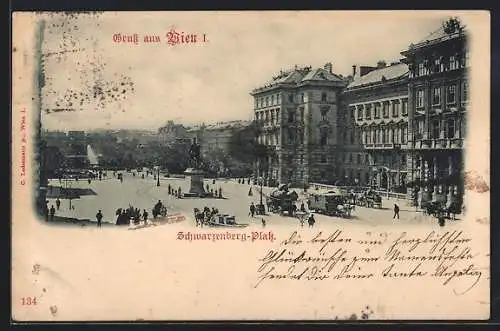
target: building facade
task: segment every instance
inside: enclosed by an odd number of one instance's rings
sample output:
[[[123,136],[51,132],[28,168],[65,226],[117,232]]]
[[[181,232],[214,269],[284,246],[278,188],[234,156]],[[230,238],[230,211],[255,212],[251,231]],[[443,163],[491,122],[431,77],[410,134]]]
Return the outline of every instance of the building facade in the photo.
[[[353,65],[353,80],[345,91],[345,95],[348,108],[346,121],[345,148],[345,160],[346,175],[351,185],[353,177],[358,185],[369,186],[381,190],[406,194],[407,172],[408,102],[408,67],[405,63],[395,62],[388,65],[382,60],[376,66],[372,67],[363,66],[358,68]]]
[[[449,203],[455,199],[461,200],[464,192],[463,174],[464,170],[463,159],[463,151],[466,135],[466,115],[468,108],[469,83],[468,79],[469,59],[465,29],[457,19],[450,19],[427,38],[416,44],[412,44],[408,49],[401,53],[405,57],[404,61],[409,66],[409,140],[408,145],[410,153],[408,170],[412,184],[412,197],[419,205],[432,199]]]
[[[167,123],[158,130],[158,137],[160,142],[167,144],[174,143],[176,140],[189,138],[188,129],[181,124],[177,124],[172,121],[168,121]]]
[[[254,108],[255,120],[261,128],[257,139],[259,144],[266,146],[267,150],[266,160],[256,160],[256,175],[274,183],[289,183],[296,186],[302,186],[311,182],[332,183],[340,178],[341,158],[340,144],[341,124],[339,118],[341,95],[342,90],[348,84],[348,80],[341,76],[333,73],[331,63],[327,63],[323,68],[299,67],[286,71],[282,71],[269,82],[255,89],[251,93],[254,99]]]
[[[228,154],[231,152],[231,143],[236,131],[241,130],[249,126],[252,122],[241,120],[229,121],[215,123],[206,125],[199,129],[196,136],[201,147],[202,155],[205,157],[211,153],[218,151]]]

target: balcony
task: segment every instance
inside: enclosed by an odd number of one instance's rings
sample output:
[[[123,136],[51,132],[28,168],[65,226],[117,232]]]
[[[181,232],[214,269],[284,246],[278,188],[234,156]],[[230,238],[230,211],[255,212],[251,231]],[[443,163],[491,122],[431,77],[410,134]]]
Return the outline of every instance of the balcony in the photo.
[[[368,144],[364,144],[364,148],[367,149],[380,149],[378,150],[387,149],[398,149],[402,148],[402,146],[401,144],[391,143],[377,143],[373,144],[372,143]]]
[[[450,142],[450,148],[457,148],[459,149],[463,148],[464,145],[463,138],[453,138],[449,140]]]
[[[438,139],[424,139],[415,141],[414,146],[415,149],[459,149],[463,148],[463,138],[453,138],[449,139],[445,138],[440,138]]]
[[[437,149],[444,149],[448,147],[448,139],[437,139],[433,140],[434,145],[433,147]]]

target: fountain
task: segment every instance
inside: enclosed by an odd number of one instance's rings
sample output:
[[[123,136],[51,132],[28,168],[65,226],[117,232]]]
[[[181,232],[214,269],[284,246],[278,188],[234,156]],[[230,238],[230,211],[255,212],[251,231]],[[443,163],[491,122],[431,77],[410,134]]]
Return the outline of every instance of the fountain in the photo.
[[[97,155],[92,148],[91,145],[87,145],[87,156],[89,163],[91,166],[95,166],[98,165],[98,157]]]

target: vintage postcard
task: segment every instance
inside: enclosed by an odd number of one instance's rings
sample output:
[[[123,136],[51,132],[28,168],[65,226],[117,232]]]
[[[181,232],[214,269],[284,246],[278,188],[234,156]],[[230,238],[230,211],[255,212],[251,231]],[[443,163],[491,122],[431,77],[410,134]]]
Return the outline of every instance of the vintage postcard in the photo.
[[[274,11],[208,12],[17,12],[13,14],[12,65],[12,318],[16,321],[345,320],[489,319],[490,313],[490,60],[490,17],[487,11]]]

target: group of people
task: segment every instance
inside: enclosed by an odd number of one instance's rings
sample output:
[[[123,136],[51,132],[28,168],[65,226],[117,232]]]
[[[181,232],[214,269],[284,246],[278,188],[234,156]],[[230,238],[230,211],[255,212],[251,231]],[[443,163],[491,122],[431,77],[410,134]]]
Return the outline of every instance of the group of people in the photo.
[[[180,185],[177,189],[177,190],[173,188],[169,183],[168,186],[168,194],[171,195],[176,196],[174,197],[181,198],[182,196],[182,191]]]
[[[121,208],[117,209],[115,213],[117,217],[116,221],[116,225],[129,225],[131,221],[135,224],[138,224],[142,220],[145,222],[147,222],[149,214],[145,208],[141,214],[141,210],[130,205],[128,208]],[[98,222],[98,226],[100,226],[100,222],[99,217],[102,221],[102,214],[100,210],[96,216]]]
[[[251,182],[251,179],[249,178],[245,180],[244,178],[239,178],[238,181],[239,184],[245,184],[245,181],[249,186]]]
[[[220,186],[218,190],[216,189],[214,190],[213,188],[211,189],[209,184],[206,184],[206,192],[211,194],[211,196],[215,197],[222,198],[222,189]],[[215,184],[215,180],[214,179],[213,184]]]

